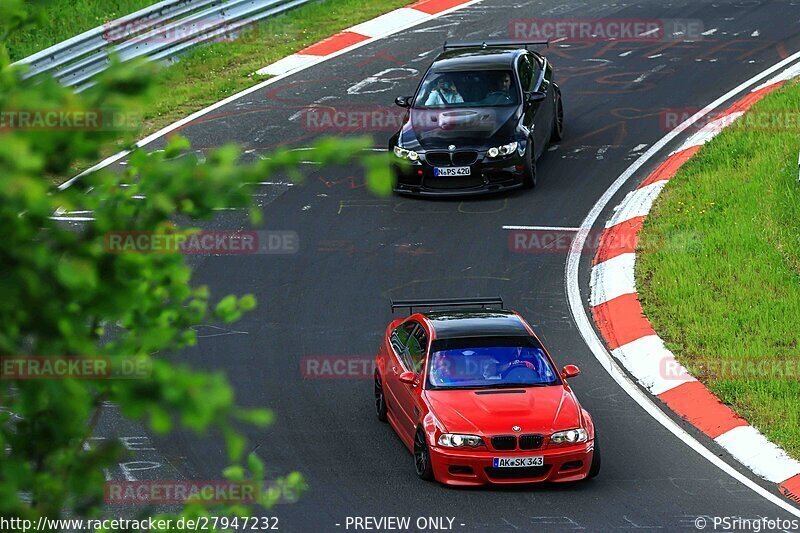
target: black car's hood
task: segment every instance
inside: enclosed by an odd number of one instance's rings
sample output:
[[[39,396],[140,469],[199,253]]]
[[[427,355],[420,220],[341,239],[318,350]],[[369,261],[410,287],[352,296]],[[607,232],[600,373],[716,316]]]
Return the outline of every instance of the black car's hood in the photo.
[[[499,107],[470,107],[450,109],[410,109],[400,133],[400,139],[403,147],[410,150],[424,150],[447,149],[451,144],[461,148],[472,148],[485,149],[490,144],[498,144],[510,142],[513,138],[519,118],[520,106],[514,105]]]

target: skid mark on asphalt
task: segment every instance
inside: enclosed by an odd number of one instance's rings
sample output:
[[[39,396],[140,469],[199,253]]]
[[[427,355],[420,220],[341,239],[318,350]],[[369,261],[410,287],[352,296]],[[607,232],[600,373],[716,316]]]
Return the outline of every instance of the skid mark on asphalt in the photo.
[[[239,334],[247,335],[249,332],[225,328],[208,324],[199,324],[190,327],[195,331],[197,339],[203,338],[207,338],[231,335],[241,335]]]

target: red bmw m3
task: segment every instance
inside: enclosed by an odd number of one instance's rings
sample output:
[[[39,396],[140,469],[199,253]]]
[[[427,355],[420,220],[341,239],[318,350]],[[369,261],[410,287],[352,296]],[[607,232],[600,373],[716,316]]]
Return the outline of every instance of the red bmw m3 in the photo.
[[[518,313],[504,309],[500,298],[471,298],[444,300],[405,300],[392,302],[392,309],[409,308],[410,316],[392,321],[389,325],[377,356],[374,380],[375,409],[379,420],[388,422],[413,454],[415,470],[419,477],[451,485],[470,485],[576,481],[597,476],[601,462],[591,415],[582,408],[567,381],[581,372],[575,365],[567,365],[559,372],[552,359],[531,328]],[[413,313],[413,307],[447,309]]]

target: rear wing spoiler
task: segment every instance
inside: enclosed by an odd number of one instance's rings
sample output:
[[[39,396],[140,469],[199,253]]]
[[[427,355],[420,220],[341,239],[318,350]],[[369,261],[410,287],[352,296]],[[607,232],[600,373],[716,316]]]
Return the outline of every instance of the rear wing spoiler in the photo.
[[[476,297],[472,298],[431,299],[415,299],[391,300],[391,306],[392,314],[398,308],[409,308],[409,314],[413,314],[413,307],[449,307],[480,306],[485,309],[486,306],[499,305],[501,310],[503,307],[503,301],[501,297]]]
[[[493,47],[512,48],[520,48],[524,47],[527,51],[528,46],[545,46],[549,48],[549,40],[530,41],[512,40],[487,40],[481,41],[450,42],[445,41],[443,48],[444,51],[451,49],[464,48],[472,48],[476,47],[485,48]]]

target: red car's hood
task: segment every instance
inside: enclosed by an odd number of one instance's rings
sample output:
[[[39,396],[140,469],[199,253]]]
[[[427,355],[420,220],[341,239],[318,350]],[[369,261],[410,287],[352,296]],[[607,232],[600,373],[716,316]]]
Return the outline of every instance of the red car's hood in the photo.
[[[482,394],[474,390],[427,390],[426,395],[433,413],[445,427],[448,432],[482,434],[490,435],[512,433],[512,426],[521,426],[520,433],[541,433],[548,434],[556,431],[580,427],[580,408],[572,393],[560,385],[519,389],[491,389],[492,394]],[[524,393],[514,392],[519,390],[524,390]]]

